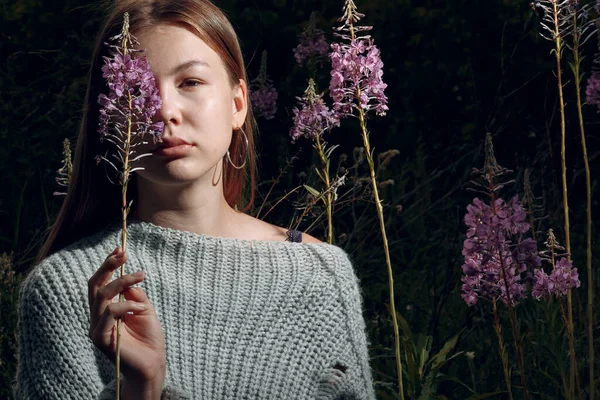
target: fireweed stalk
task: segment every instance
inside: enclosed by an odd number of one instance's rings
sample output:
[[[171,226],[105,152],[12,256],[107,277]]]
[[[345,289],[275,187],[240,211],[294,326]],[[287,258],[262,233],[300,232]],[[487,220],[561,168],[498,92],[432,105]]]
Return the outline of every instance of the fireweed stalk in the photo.
[[[595,396],[594,382],[594,352],[593,329],[594,324],[593,317],[594,282],[592,272],[592,253],[591,234],[592,228],[591,205],[591,176],[588,159],[586,141],[579,95],[580,91],[578,89],[578,111],[580,118],[580,129],[586,180],[586,263],[588,288],[587,305],[588,333],[588,352],[589,364],[590,400],[593,400]],[[600,112],[600,36],[598,27],[599,23],[598,19],[588,23],[588,26],[593,26],[593,30],[597,37],[597,41],[598,49],[594,59],[594,65],[591,76],[588,80],[588,85],[586,89],[586,93],[587,103],[598,106]],[[596,15],[600,14],[600,5],[597,0],[595,7]]]
[[[307,60],[311,77],[315,78],[317,67],[317,65],[321,63],[323,58],[329,53],[329,45],[325,39],[323,31],[316,28],[316,16],[315,12],[312,12],[308,23],[301,35],[299,37],[300,40],[298,46],[293,50],[295,59],[299,65],[303,65]]]
[[[72,157],[69,139],[63,139],[63,157],[61,161],[61,167],[57,171],[56,181],[59,186],[66,188],[64,192],[54,192],[53,195],[56,196],[63,196],[67,194],[66,192],[70,183],[72,174]]]
[[[580,71],[581,64],[580,49],[590,37],[597,33],[597,20],[593,21],[589,21],[589,4],[580,8],[577,2],[573,2],[572,6],[574,9],[572,18],[573,28],[571,31],[573,60],[572,67],[576,91],[578,118],[586,180],[586,261],[588,286],[587,301],[588,349],[588,361],[590,389],[590,400],[594,400],[594,352],[593,329],[594,324],[593,317],[593,303],[594,291],[593,278],[591,264],[592,257],[591,244],[591,227],[592,223],[591,214],[591,177],[588,159],[581,97],[581,82],[583,77]],[[572,359],[575,360],[574,348],[571,345]],[[594,64],[598,65],[599,60],[597,55]],[[596,13],[597,15],[599,5],[596,0]],[[571,341],[573,337],[571,334]]]
[[[553,42],[556,65],[556,72],[559,95],[559,104],[561,120],[561,161],[564,219],[565,242],[567,255],[567,260],[571,260],[570,228],[566,168],[566,160],[565,141],[566,137],[565,104],[564,100],[561,63],[562,53],[564,49],[568,44],[565,39],[569,34],[573,37],[574,65],[579,120],[581,133],[584,141],[583,121],[581,114],[579,59],[579,47],[583,44],[581,40],[583,30],[577,28],[577,0],[539,0],[535,2],[535,6],[541,9],[543,13],[541,24],[542,29],[541,36],[549,41]],[[570,399],[574,397],[576,356],[572,350],[570,355],[569,392]],[[567,304],[568,326],[569,335],[573,336],[574,332],[571,290],[567,291]],[[592,380],[589,387],[594,388]]]
[[[502,363],[505,381],[507,388],[509,399],[513,400],[511,381],[510,374],[510,369],[508,363],[508,354],[502,338],[502,334],[500,321],[498,312],[497,307],[497,302],[495,298],[492,299],[492,304],[494,320],[494,330],[495,330],[498,342],[498,347],[499,353]]]
[[[383,92],[387,86],[382,80],[383,70],[383,63],[380,57],[380,51],[373,43],[372,37],[363,33],[370,31],[371,26],[360,26],[354,25],[365,15],[358,12],[353,0],[345,0],[343,15],[338,21],[343,24],[336,29],[335,35],[339,37],[342,43],[332,43],[330,57],[332,64],[330,87],[330,95],[334,101],[333,110],[338,119],[348,116],[358,116],[366,155],[369,167],[376,209],[379,219],[388,273],[390,296],[390,309],[392,317],[395,339],[396,360],[400,399],[404,399],[401,358],[400,339],[395,307],[393,274],[383,212],[382,202],[379,197],[377,181],[375,174],[375,169],[366,122],[367,114],[373,112],[377,115],[384,115],[388,109],[386,96]]]
[[[333,202],[338,198],[335,189],[337,181],[332,182],[329,170],[331,154],[337,146],[329,148],[323,138],[324,133],[339,125],[339,121],[333,114],[322,98],[322,94],[318,96],[315,82],[317,73],[317,65],[322,65],[324,56],[329,53],[329,45],[325,39],[323,31],[316,28],[316,13],[312,12],[308,23],[299,37],[299,43],[293,50],[296,61],[300,65],[308,64],[309,74],[309,82],[303,97],[297,97],[298,107],[293,108],[294,116],[294,124],[290,131],[293,143],[301,136],[313,140],[313,145],[320,159],[320,168],[315,166],[315,170],[321,181],[324,188],[322,192],[307,185],[302,185],[314,199],[307,202],[299,222],[302,218],[317,201],[324,201],[327,217],[327,243],[333,243]]]
[[[569,329],[569,322],[561,299],[574,288],[580,287],[580,283],[577,268],[574,268],[571,261],[567,259],[568,254],[564,254],[565,248],[561,246],[556,238],[552,229],[550,229],[545,244],[547,250],[540,252],[541,258],[552,266],[552,271],[548,276],[542,268],[534,270],[534,286],[532,292],[533,297],[539,300],[554,297],[558,300],[563,322],[566,328],[570,351],[570,355],[574,353],[574,338]],[[575,368],[578,391],[578,397],[581,398],[581,392],[577,368]],[[569,393],[569,397],[573,398],[573,393]],[[556,261],[559,256],[560,260]]]
[[[333,212],[332,214],[333,202],[336,194],[333,189],[337,186],[333,185],[330,178],[330,157],[332,152],[338,145],[327,148],[327,143],[323,138],[324,133],[339,125],[339,121],[325,103],[321,95],[316,94],[315,81],[311,78],[302,98],[297,98],[299,102],[298,107],[293,108],[294,116],[294,125],[290,131],[290,135],[294,141],[303,136],[314,141],[313,145],[319,156],[321,164],[321,169],[315,167],[315,171],[321,180],[324,186],[323,193],[307,188],[312,194],[323,198],[327,212],[327,243],[333,243]]]
[[[473,171],[477,178],[471,182],[477,188],[472,190],[490,198],[489,204],[476,197],[470,205],[464,219],[468,228],[462,251],[465,261],[462,267],[463,273],[462,299],[470,306],[477,304],[480,298],[492,301],[493,306],[496,332],[498,337],[501,357],[505,357],[505,350],[500,336],[496,303],[499,299],[507,306],[525,399],[530,398],[526,383],[522,347],[521,349],[515,306],[527,296],[527,288],[522,274],[527,272],[529,268],[540,266],[541,260],[537,253],[537,245],[533,239],[523,237],[530,229],[530,224],[526,221],[527,215],[517,196],[507,202],[496,196],[497,191],[515,181],[497,182],[498,178],[503,177],[511,171],[498,165],[494,153],[491,135],[487,133],[486,137],[484,166],[482,170],[477,169]],[[510,375],[506,360],[502,359],[508,392],[512,399]]]
[[[261,59],[261,64],[258,77],[251,82],[250,87],[250,98],[256,117],[262,117],[267,120],[274,118],[277,108],[276,104],[277,102],[278,94],[267,74],[267,52],[263,51]]]
[[[122,223],[121,248],[125,252],[127,241],[127,228],[126,221],[132,203],[127,204],[127,188],[132,173],[144,168],[134,166],[140,159],[152,155],[149,153],[137,154],[137,147],[146,144],[144,140],[146,135],[150,135],[155,143],[160,140],[164,126],[163,122],[152,123],[152,118],[161,106],[161,101],[153,74],[145,57],[133,58],[132,53],[141,51],[133,47],[139,44],[129,31],[129,14],[125,13],[121,33],[109,39],[113,44],[105,43],[112,51],[111,57],[104,57],[103,76],[108,87],[108,95],[100,94],[97,102],[101,105],[98,130],[101,142],[109,142],[114,150],[107,156],[97,156],[97,162],[104,162],[116,171],[122,190]],[[116,398],[120,399],[120,317],[117,321],[116,362]],[[124,264],[120,270],[120,276],[124,276]],[[119,293],[119,302],[123,301],[123,293]]]

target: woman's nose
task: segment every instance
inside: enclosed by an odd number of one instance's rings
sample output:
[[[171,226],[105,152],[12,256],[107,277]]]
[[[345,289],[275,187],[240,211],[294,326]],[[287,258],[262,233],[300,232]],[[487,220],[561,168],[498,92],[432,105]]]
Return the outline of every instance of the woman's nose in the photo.
[[[161,97],[161,106],[158,110],[155,115],[156,122],[163,121],[166,127],[167,124],[178,125],[181,123],[181,118],[180,109],[176,100],[176,96],[172,94],[167,90],[162,88],[158,90]]]

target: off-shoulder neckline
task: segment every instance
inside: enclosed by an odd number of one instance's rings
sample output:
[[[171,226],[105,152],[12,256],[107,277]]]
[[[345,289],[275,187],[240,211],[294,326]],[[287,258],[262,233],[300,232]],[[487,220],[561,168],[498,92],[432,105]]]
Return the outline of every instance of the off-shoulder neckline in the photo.
[[[295,246],[336,247],[325,242],[319,243],[295,242],[287,240],[271,240],[249,239],[244,239],[216,236],[172,228],[166,227],[147,221],[142,221],[134,217],[129,216],[127,226],[130,232],[138,230],[156,233],[161,235],[166,235],[206,242],[218,242],[223,244],[256,245],[263,245],[275,246],[279,245],[286,246]],[[121,221],[110,225],[110,230],[121,230]]]

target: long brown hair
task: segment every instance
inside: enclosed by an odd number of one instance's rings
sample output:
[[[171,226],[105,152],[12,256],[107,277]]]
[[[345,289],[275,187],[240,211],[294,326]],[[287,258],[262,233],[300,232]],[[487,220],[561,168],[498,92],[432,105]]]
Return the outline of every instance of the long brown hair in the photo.
[[[118,0],[111,3],[107,17],[97,38],[90,71],[82,120],[75,150],[72,176],[66,197],[45,242],[39,252],[36,263],[40,262],[49,255],[85,236],[93,233],[106,226],[108,222],[117,221],[121,214],[121,188],[107,179],[105,167],[96,165],[95,157],[105,152],[105,145],[101,144],[97,133],[99,110],[97,99],[99,94],[106,91],[106,85],[101,75],[103,56],[108,56],[107,40],[120,32],[125,11],[129,13],[131,32],[163,23],[175,24],[185,28],[198,36],[221,57],[232,85],[238,84],[240,79],[248,82],[238,38],[230,22],[221,10],[207,0]],[[223,189],[225,198],[230,206],[245,210],[251,208],[254,198],[256,167],[256,157],[254,136],[255,124],[248,98],[248,113],[242,127],[250,144],[246,146],[244,136],[234,131],[229,149],[234,164],[239,165],[246,161],[246,168],[237,170],[224,160]],[[137,192],[135,175],[131,178],[127,196],[136,203]],[[243,205],[244,190],[248,198]]]

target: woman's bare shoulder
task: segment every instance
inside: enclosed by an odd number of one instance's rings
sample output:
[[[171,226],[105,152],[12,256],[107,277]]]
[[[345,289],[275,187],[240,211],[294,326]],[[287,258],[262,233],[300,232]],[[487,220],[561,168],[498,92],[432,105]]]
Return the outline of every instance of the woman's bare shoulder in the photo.
[[[246,229],[243,230],[250,236],[246,239],[253,240],[278,241],[287,241],[289,228],[280,227],[246,214],[242,214],[241,218],[242,224]],[[306,233],[302,233],[302,243],[322,243],[320,240]]]
[[[302,233],[302,242],[307,243],[323,243],[322,241],[306,233]]]

